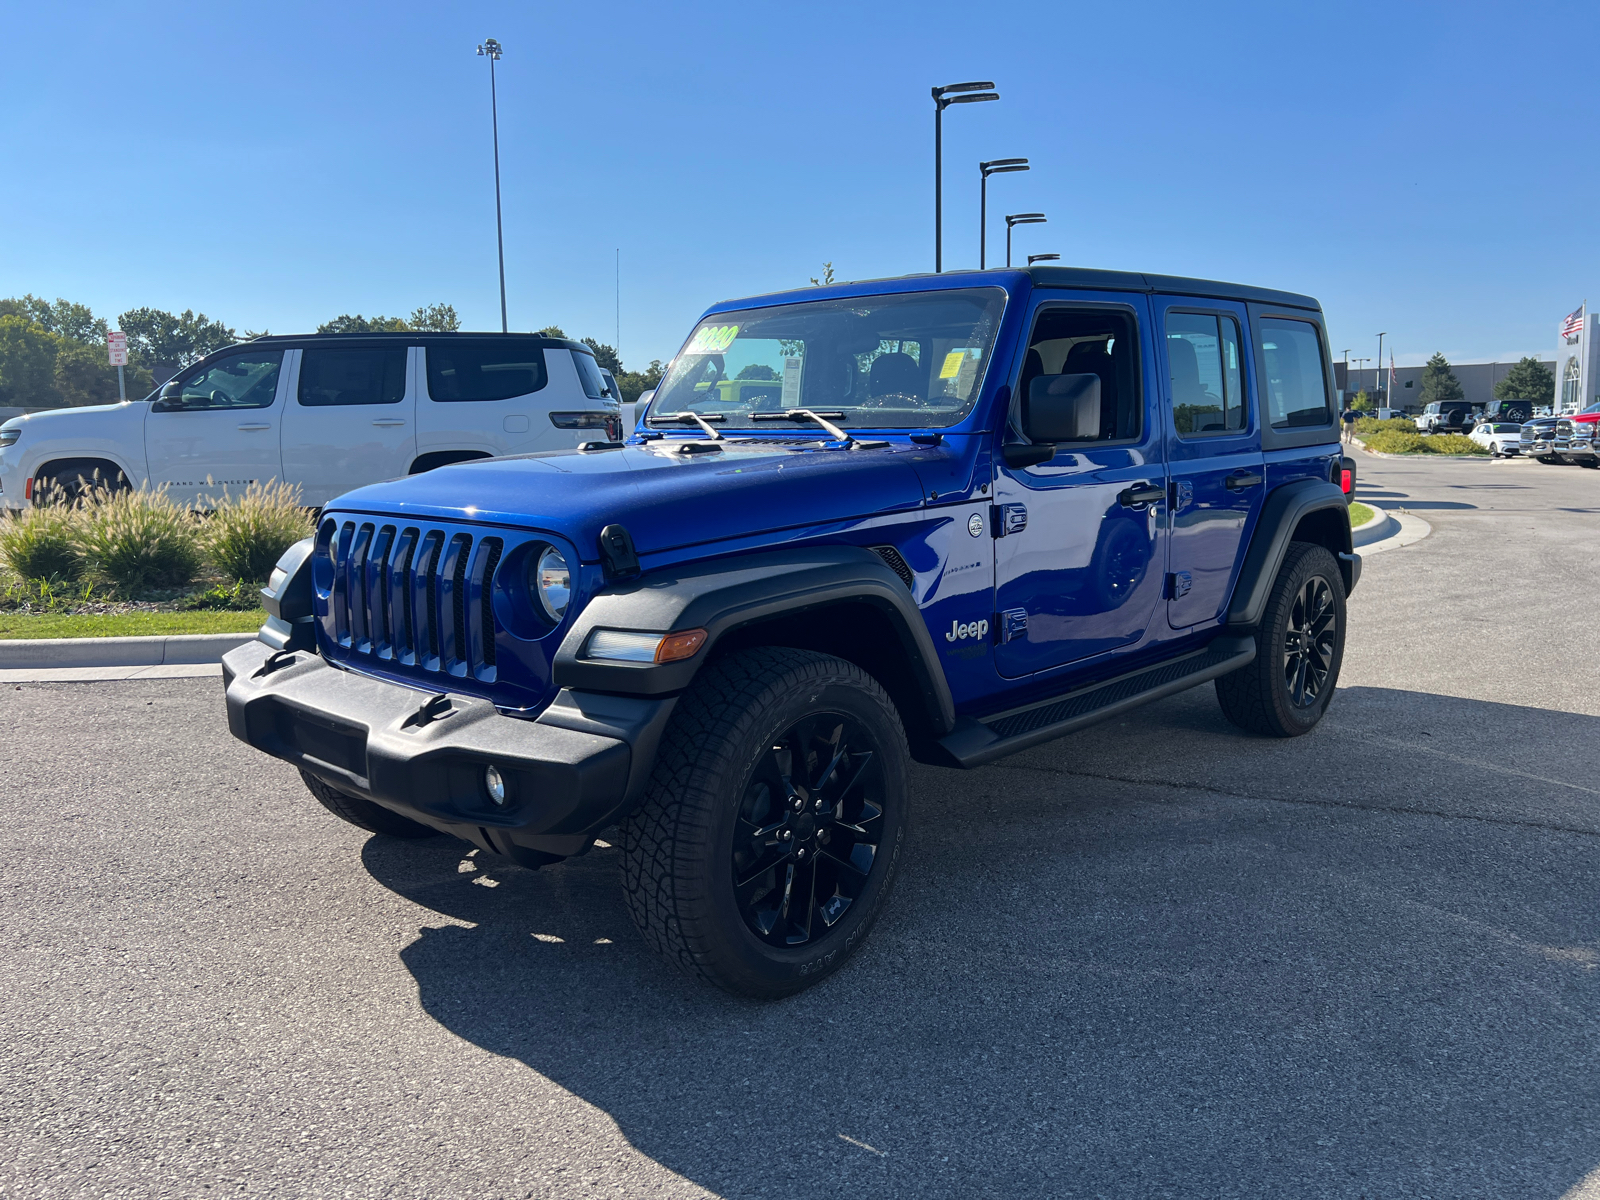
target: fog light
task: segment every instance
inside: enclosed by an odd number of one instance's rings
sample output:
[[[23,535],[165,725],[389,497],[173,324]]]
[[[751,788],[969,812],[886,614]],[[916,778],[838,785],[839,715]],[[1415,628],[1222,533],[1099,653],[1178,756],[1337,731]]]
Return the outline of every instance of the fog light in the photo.
[[[507,791],[505,781],[498,769],[492,765],[488,765],[485,770],[484,777],[486,788],[491,799],[497,806],[503,807],[507,802]]]

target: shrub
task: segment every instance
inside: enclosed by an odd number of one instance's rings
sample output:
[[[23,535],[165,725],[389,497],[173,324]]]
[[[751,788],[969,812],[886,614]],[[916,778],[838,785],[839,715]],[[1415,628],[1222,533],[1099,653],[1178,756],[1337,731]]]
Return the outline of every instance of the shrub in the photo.
[[[205,524],[205,548],[211,563],[228,578],[263,583],[282,554],[295,543],[313,532],[309,513],[299,505],[299,488],[281,483],[252,483],[240,497],[232,498],[225,492]]]
[[[153,590],[181,588],[193,582],[204,561],[195,517],[168,497],[165,488],[116,491],[98,489],[78,508],[74,525],[74,541],[90,577],[129,599]]]
[[[1397,454],[1484,455],[1490,452],[1466,436],[1455,434],[1438,434],[1426,436],[1414,431],[1385,430],[1365,436],[1363,440],[1369,450],[1380,453]]]
[[[1383,432],[1394,432],[1417,433],[1416,427],[1413,421],[1403,418],[1380,420],[1374,417],[1359,417],[1355,425],[1356,433],[1362,435]]]
[[[47,581],[76,580],[82,572],[83,562],[73,538],[75,512],[67,507],[49,505],[30,508],[18,518],[0,521],[0,558],[11,571],[26,580]]]

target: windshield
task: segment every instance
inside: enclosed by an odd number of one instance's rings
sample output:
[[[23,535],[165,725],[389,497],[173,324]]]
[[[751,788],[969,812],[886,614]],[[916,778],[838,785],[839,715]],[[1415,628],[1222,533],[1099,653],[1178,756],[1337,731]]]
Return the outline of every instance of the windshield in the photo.
[[[842,424],[881,428],[944,427],[962,419],[974,405],[991,355],[1006,296],[1001,288],[981,288],[807,302],[719,314],[701,320],[651,401],[651,417],[690,411],[732,426],[757,424],[755,413],[775,415],[806,407]]]

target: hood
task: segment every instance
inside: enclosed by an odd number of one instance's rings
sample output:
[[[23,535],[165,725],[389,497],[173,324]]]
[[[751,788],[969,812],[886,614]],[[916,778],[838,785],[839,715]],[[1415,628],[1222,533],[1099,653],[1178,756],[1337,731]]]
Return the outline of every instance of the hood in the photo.
[[[36,434],[41,426],[51,431],[64,423],[79,419],[83,414],[104,414],[124,411],[143,401],[129,401],[103,405],[64,407],[22,415],[0,422],[0,426],[23,427]]]
[[[686,440],[670,438],[611,450],[571,451],[468,462],[355,490],[330,503],[328,509],[538,528],[570,538],[587,561],[597,561],[600,530],[613,522],[625,525],[641,555],[787,528],[810,528],[922,506],[925,496],[917,468],[925,460],[949,457],[950,449],[903,443],[868,449],[830,449],[729,439],[721,452],[686,455],[675,452]]]

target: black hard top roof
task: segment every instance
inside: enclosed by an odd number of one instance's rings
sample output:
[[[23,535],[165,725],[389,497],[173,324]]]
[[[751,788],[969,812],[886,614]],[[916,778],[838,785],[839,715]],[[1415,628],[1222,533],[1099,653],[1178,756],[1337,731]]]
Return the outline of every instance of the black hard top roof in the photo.
[[[463,339],[483,339],[512,340],[532,344],[542,349],[565,349],[593,355],[593,350],[588,345],[572,339],[553,338],[531,333],[510,333],[466,331],[452,332],[410,331],[403,332],[384,331],[380,332],[346,333],[266,334],[249,340],[248,344],[283,345],[344,343],[357,343],[387,340],[403,342],[407,345]]]
[[[1269,305],[1321,311],[1320,303],[1312,296],[1227,282],[1165,275],[1064,266],[1038,265],[1030,267],[999,268],[984,270],[960,270],[838,282],[830,287],[793,289],[767,294],[825,298],[848,296],[852,288],[928,280],[970,283],[974,285],[1003,285],[1023,275],[1031,279],[1035,287],[1182,295],[1253,302]],[[741,299],[766,299],[764,295]],[[723,305],[737,302],[731,297]]]

